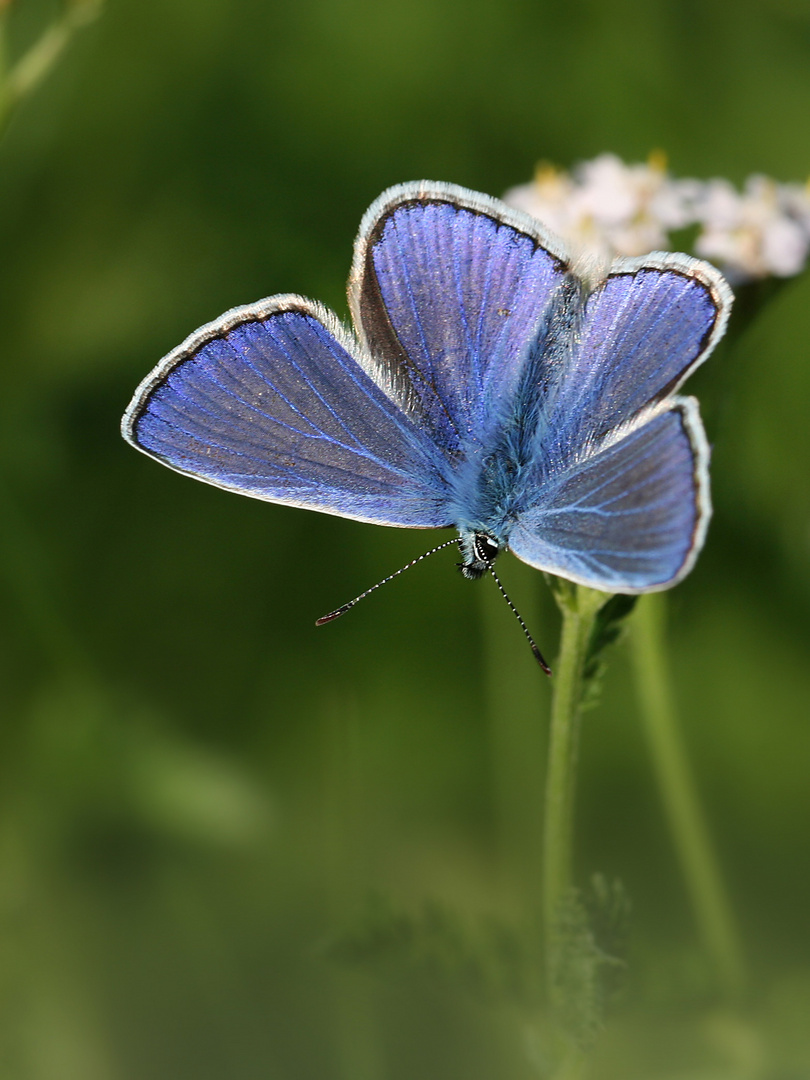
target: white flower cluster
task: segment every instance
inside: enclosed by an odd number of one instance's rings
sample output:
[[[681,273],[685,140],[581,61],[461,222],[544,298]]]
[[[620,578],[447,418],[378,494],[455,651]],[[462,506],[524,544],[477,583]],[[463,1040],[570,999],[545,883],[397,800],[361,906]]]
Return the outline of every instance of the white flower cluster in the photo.
[[[643,255],[651,251],[671,249],[670,232],[697,226],[694,253],[715,263],[734,284],[772,276],[789,277],[802,270],[810,253],[810,184],[781,184],[760,175],[748,178],[741,193],[727,180],[675,179],[669,175],[663,155],[654,153],[646,164],[627,165],[614,155],[605,154],[579,165],[570,173],[545,164],[539,165],[533,182],[510,189],[503,198],[507,203],[541,220],[579,250],[594,252],[603,257]]]

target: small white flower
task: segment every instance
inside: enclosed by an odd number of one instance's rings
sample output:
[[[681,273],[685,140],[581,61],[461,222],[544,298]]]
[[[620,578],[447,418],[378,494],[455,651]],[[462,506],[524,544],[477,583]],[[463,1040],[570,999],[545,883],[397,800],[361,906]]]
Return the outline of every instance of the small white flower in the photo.
[[[668,246],[667,231],[687,224],[693,192],[689,182],[674,181],[668,176],[663,155],[654,153],[646,164],[625,165],[616,155],[604,154],[576,167],[572,176],[547,165],[539,167],[534,183],[509,190],[504,197],[506,202],[529,213],[549,226],[578,248],[586,248],[609,257],[616,255],[639,255]]]
[[[546,163],[541,163],[537,166],[534,181],[509,189],[503,197],[507,204],[536,218],[561,235],[567,236],[572,225],[574,215],[573,198],[574,186],[569,174]]]
[[[673,179],[668,173],[663,155],[655,152],[645,164],[626,165],[616,155],[604,154],[576,166],[571,174],[546,164],[539,166],[533,182],[507,191],[504,201],[534,216],[556,231],[575,249],[605,260],[617,255],[633,256],[671,247],[670,232],[694,225],[701,226],[695,244],[695,253],[718,264],[734,283],[772,276],[793,276],[803,268],[810,253],[810,185],[779,184],[763,176],[751,176],[740,193],[728,180]]]
[[[793,185],[779,185],[767,177],[751,176],[746,182],[742,193],[737,192],[728,181],[715,179],[705,183],[703,194],[696,203],[695,216],[703,228],[695,243],[695,253],[718,264],[734,283],[773,276],[793,276],[804,267],[810,247],[810,205],[804,207]]]
[[[584,209],[605,229],[624,226],[634,218],[641,207],[646,177],[637,173],[639,169],[644,170],[645,166],[627,166],[615,155],[603,154],[589,162],[581,163],[575,170],[579,198]]]
[[[580,191],[572,177],[566,172],[546,163],[541,163],[537,168],[533,182],[510,189],[503,197],[506,203],[529,214],[540,221],[566,240],[575,251],[587,252],[609,262],[614,253],[602,230],[595,221],[590,208],[580,196]]]
[[[804,184],[791,183],[778,185],[778,192],[780,204],[787,215],[798,223],[810,235],[810,179]]]

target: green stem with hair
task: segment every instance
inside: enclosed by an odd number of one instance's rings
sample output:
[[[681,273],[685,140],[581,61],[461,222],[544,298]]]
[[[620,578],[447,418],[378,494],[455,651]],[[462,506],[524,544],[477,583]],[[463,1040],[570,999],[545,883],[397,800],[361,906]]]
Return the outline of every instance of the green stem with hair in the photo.
[[[556,579],[552,586],[563,617],[560,650],[555,667],[545,797],[542,903],[548,993],[553,1003],[560,970],[560,913],[573,887],[573,833],[575,782],[579,736],[579,720],[586,660],[598,613],[610,597],[604,593]]]

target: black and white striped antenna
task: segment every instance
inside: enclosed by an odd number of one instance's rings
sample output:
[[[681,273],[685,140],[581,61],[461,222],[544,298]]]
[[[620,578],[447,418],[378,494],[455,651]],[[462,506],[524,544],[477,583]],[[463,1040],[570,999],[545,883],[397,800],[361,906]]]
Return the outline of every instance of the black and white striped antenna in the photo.
[[[414,559],[410,562],[338,608],[316,620],[315,625],[319,627],[331,622],[348,612],[362,600],[381,587],[430,556],[454,544],[458,545],[460,541],[457,537],[444,542]],[[519,623],[528,642],[535,658],[545,673],[550,676],[552,672],[529,631],[522,617],[511,600],[491,565],[488,568],[503,598]]]

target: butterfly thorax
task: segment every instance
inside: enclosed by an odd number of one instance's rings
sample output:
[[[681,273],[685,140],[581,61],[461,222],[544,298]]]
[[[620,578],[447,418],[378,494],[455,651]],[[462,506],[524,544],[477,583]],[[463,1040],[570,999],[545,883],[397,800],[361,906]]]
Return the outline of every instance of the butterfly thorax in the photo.
[[[520,422],[513,416],[504,426],[495,441],[495,449],[484,455],[479,446],[471,450],[451,481],[455,497],[452,504],[455,510],[453,523],[459,532],[462,561],[460,568],[465,577],[474,579],[480,577],[490,569],[499,551],[507,547],[509,535],[525,503],[529,474],[534,472],[526,447],[527,441]]]
[[[537,467],[533,452],[537,417],[536,402],[524,399],[503,418],[486,453],[481,446],[469,447],[467,457],[451,482],[455,492],[458,515],[454,522],[460,533],[465,566],[483,566],[478,572],[464,574],[475,578],[488,569],[497,551],[506,548],[509,534],[525,505]],[[495,550],[490,554],[485,539],[495,545]]]

